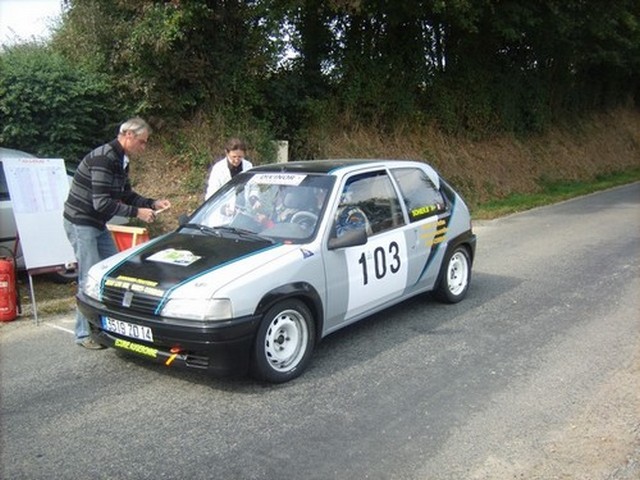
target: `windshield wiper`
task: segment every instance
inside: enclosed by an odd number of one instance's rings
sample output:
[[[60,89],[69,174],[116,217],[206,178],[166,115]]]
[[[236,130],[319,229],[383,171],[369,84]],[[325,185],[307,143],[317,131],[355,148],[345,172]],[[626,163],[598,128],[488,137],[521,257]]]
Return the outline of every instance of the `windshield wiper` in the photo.
[[[274,240],[268,237],[263,236],[255,232],[249,230],[228,226],[218,226],[210,227],[205,225],[194,223],[187,223],[181,226],[181,229],[194,229],[199,231],[208,235],[219,236],[224,232],[233,234],[245,238],[254,240],[267,241],[274,244]]]
[[[187,223],[183,225],[182,224],[181,229],[194,229],[206,234],[211,235],[219,236],[219,233],[215,228],[209,227],[205,225],[194,223]]]
[[[264,236],[252,231],[235,227],[229,226],[215,226],[214,229],[232,233],[245,238],[249,238],[254,240],[267,241],[274,244],[274,240],[268,237]]]

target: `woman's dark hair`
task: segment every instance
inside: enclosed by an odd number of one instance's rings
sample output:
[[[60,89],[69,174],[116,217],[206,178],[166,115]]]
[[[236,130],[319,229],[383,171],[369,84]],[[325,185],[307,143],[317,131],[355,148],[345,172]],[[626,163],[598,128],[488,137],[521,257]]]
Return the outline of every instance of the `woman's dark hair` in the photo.
[[[246,152],[246,144],[241,140],[237,138],[230,138],[226,144],[225,148],[226,152],[229,152],[235,150],[241,150]]]

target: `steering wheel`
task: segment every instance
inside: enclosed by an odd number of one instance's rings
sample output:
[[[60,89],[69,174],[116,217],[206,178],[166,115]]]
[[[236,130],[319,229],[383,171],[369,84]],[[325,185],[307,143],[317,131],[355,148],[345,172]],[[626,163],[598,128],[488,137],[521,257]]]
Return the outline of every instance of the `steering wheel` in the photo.
[[[292,216],[290,220],[291,223],[295,223],[301,226],[306,229],[312,229],[315,225],[318,220],[318,215],[315,214],[309,211],[299,211]]]
[[[253,232],[257,232],[261,230],[262,226],[255,213],[245,206],[240,206],[236,205],[234,211],[233,216],[228,225],[232,227],[248,230]]]

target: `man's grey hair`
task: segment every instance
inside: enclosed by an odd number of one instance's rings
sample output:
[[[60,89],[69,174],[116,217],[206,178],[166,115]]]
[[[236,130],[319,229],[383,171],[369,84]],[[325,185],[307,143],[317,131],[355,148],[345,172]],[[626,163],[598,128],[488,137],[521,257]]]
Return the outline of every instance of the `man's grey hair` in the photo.
[[[145,130],[151,135],[151,129],[147,122],[143,119],[139,117],[135,117],[126,121],[120,126],[119,130],[119,134],[125,134],[130,130],[135,136],[142,134]]]

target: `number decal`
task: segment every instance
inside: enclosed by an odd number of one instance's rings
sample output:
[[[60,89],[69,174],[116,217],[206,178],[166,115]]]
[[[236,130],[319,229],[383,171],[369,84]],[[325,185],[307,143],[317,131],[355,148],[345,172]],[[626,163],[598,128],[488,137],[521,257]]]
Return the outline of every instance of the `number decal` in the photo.
[[[364,252],[363,251],[358,260],[358,263],[362,266],[362,270],[363,284],[366,285],[368,284],[368,280],[367,265],[366,257]]]
[[[373,258],[373,266],[375,277],[379,280],[384,278],[387,273],[387,254],[382,246],[379,246],[374,249]],[[397,242],[393,241],[388,245],[388,252],[390,260],[389,269],[392,274],[398,273],[401,267],[400,248]],[[368,265],[366,253],[362,252],[357,262],[362,266],[362,277],[364,286],[368,284]]]
[[[348,311],[347,318],[396,297],[402,293],[407,285],[408,267],[406,241],[403,233],[396,230],[370,238],[365,245],[346,249],[345,258],[348,274]]]
[[[385,252],[382,247],[377,247],[374,251],[374,266],[375,274],[377,279],[381,279],[385,276],[386,272],[386,261]]]
[[[389,244],[389,252],[391,256],[393,261],[390,267],[392,273],[398,273],[401,267],[400,248],[398,244],[394,241]]]

